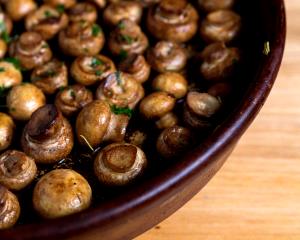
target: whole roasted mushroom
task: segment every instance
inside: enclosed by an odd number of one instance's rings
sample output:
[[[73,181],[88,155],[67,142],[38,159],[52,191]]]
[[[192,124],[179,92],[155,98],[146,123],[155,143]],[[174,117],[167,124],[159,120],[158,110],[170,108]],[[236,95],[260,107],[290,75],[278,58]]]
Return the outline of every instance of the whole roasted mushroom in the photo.
[[[11,18],[11,19],[15,21],[19,21],[37,8],[37,5],[34,0],[8,0],[10,1],[6,1],[5,5],[6,11]]]
[[[68,85],[68,73],[66,65],[62,62],[56,59],[54,59],[44,65],[38,67],[34,69],[31,75],[31,82],[36,86],[42,90],[45,94],[51,94],[55,93],[57,89],[59,89]]]
[[[65,28],[66,27],[68,23],[68,19],[67,15],[63,12],[60,11],[56,8],[49,5],[42,5],[41,7],[29,14],[28,15],[25,20],[25,26],[27,31],[34,31],[40,33],[43,38],[43,39],[47,40],[53,38],[60,30]]]
[[[63,6],[63,10],[65,8],[67,9],[71,7],[76,4],[76,0],[44,0],[44,3],[48,5],[50,5],[54,7],[58,7]]]
[[[12,227],[17,221],[19,217],[20,213],[20,207],[19,202],[16,196],[6,188],[1,185],[0,186],[0,229],[6,229]]]
[[[233,11],[227,10],[218,10],[208,14],[205,19],[202,23],[200,29],[200,33],[202,37],[205,41],[209,43],[214,42],[222,42],[226,43],[230,42],[235,39],[238,35],[240,31],[241,27],[241,17]]]
[[[120,21],[118,25],[113,32],[111,32],[108,43],[108,46],[113,55],[121,55],[123,51],[124,53],[125,51],[127,55],[136,54],[143,54],[143,53],[147,48],[149,44],[147,37],[142,31],[139,25],[138,25],[134,22],[128,19],[124,19]]]
[[[34,158],[36,162],[46,164],[54,163],[68,156],[71,151],[73,147],[73,135],[72,128],[70,124],[67,119],[63,117],[61,112],[57,109],[55,105],[48,104],[40,108],[32,114],[32,116],[27,124],[24,129],[21,139],[21,144],[23,149],[26,154]]]
[[[46,100],[45,96],[41,90],[32,84],[26,83],[23,84],[19,85],[13,87],[9,92],[6,99],[8,110],[9,108],[9,113],[14,119],[22,121],[26,121],[29,120],[33,112],[34,112],[40,107],[46,104]]]
[[[20,70],[12,63],[4,60],[5,61],[0,61],[0,86],[5,89],[8,88],[18,85],[22,82],[22,74]]]
[[[6,41],[5,41],[2,39],[0,39],[0,58],[3,58],[5,55],[7,51],[7,45]]]
[[[18,39],[10,44],[9,48],[9,52],[10,56],[15,58],[19,60],[23,68],[30,70],[36,67],[44,64],[49,61],[52,57],[52,52],[48,45],[46,41],[44,41],[42,37],[39,33],[35,32],[23,32]]]
[[[81,111],[77,117],[76,122],[76,128],[77,138],[81,145],[88,145],[93,148],[96,147],[104,141],[109,142],[119,142],[123,141],[128,123],[129,117],[121,112],[112,112],[112,108],[106,101],[100,100],[95,100],[84,107]]]
[[[53,170],[42,177],[36,185],[33,192],[33,205],[35,209],[42,217],[50,219],[56,218],[76,213],[81,211],[89,207],[91,203],[92,193],[91,187],[85,178],[78,173],[72,170],[68,169],[56,169],[58,170]]]
[[[9,150],[0,155],[0,184],[1,184],[9,189],[14,190],[20,190],[28,185],[34,180],[37,170],[36,166],[35,161],[24,153],[16,150]]]
[[[178,44],[173,42],[167,41],[160,41],[152,48],[148,51],[147,56],[147,60],[151,67],[158,72],[162,72],[161,73],[170,71],[174,72],[178,72],[180,71],[186,66],[187,62],[187,52]]]
[[[115,143],[108,146],[101,150],[97,156],[94,163],[94,171],[99,181],[107,185],[114,185],[116,186],[125,185],[131,182],[135,179],[142,174],[147,164],[147,160],[145,155],[143,151],[138,147],[130,144],[124,143]]]
[[[210,12],[223,9],[231,9],[235,2],[235,0],[198,0],[198,4],[199,6],[203,11]]]
[[[116,26],[121,20],[126,19],[131,20],[131,21],[136,23],[137,25],[140,21],[142,16],[142,6],[136,1],[122,1],[115,3],[111,3],[104,11],[103,16],[105,23],[111,26]]]
[[[155,123],[157,128],[160,129],[164,129],[172,127],[178,124],[179,120],[176,114],[172,112],[169,112],[164,115],[158,120]]]
[[[94,23],[84,22],[74,22],[69,25],[66,29],[62,30],[59,34],[59,45],[63,52],[67,55],[74,56],[74,57],[88,55],[94,55],[98,54],[104,45],[105,39],[104,35],[100,26]]]
[[[107,76],[116,71],[116,67],[111,59],[103,55],[97,55],[93,56],[83,56],[77,57],[73,63],[72,63],[70,71],[72,76],[75,80],[77,82],[83,85],[87,86],[92,85],[105,79]]]
[[[93,96],[92,92],[82,85],[76,84],[77,85],[72,85],[60,91],[57,95],[55,99],[55,104],[58,109],[63,113],[63,115],[68,117],[73,115],[78,112],[85,106],[89,103],[93,101]]]
[[[15,125],[12,118],[8,115],[0,112],[0,151],[7,149],[11,144],[13,137],[15,129]]]
[[[68,13],[69,19],[70,21],[75,22],[85,21],[93,23],[97,20],[97,11],[96,7],[92,4],[87,2],[80,2],[82,3],[78,3],[71,8]]]
[[[157,39],[166,40],[177,42],[186,42],[192,38],[196,34],[197,30],[199,16],[195,8],[185,0],[162,0],[160,3],[154,6],[148,11],[147,20],[147,27],[151,34],[157,38]]]
[[[139,83],[133,78],[129,75],[118,71],[111,74],[101,83],[96,92],[96,98],[106,101],[112,106],[115,106],[119,108],[127,108],[134,109],[138,103],[144,96],[144,89],[140,83]]]

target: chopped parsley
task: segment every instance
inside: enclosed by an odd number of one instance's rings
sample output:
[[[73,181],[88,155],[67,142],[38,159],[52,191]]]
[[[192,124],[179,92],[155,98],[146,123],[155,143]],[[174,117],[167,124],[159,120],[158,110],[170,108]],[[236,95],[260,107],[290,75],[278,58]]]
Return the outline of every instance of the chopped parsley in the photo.
[[[122,84],[121,73],[122,72],[118,71],[114,74],[116,75],[116,80],[118,85],[121,85]]]
[[[102,30],[100,26],[96,24],[93,24],[92,29],[92,35],[96,37],[97,36],[102,32]]]
[[[4,67],[0,67],[0,72],[4,72],[5,70],[5,68]]]
[[[130,45],[131,44],[134,42],[134,38],[130,37],[132,36],[126,35],[121,35],[121,37],[122,41],[123,41]]]
[[[121,61],[125,60],[128,56],[128,55],[127,51],[126,51],[122,49],[119,54],[119,55]]]
[[[56,6],[56,10],[61,14],[64,13],[65,9],[65,6],[62,4],[60,4]]]
[[[98,70],[95,72],[96,76],[101,76],[103,73],[103,71],[99,70]]]
[[[6,30],[2,32],[1,37],[5,43],[9,43],[12,39],[11,38],[7,32]]]
[[[20,61],[16,58],[10,57],[6,58],[3,59],[3,60],[10,63],[14,65],[16,69],[17,68],[19,70],[21,70],[21,65]]]
[[[93,59],[92,57],[91,66],[93,68],[95,68],[96,67],[104,64],[103,61],[102,61],[99,59],[94,57]]]
[[[45,10],[44,13],[45,17],[48,18],[53,16],[51,12],[49,10]]]
[[[71,89],[70,92],[70,94],[72,98],[76,98],[76,94],[74,90]]]
[[[123,21],[122,21],[120,22],[119,22],[117,26],[118,28],[118,29],[122,30],[125,29],[125,25]]]
[[[117,105],[112,105],[111,108],[111,110],[114,114],[119,115],[126,115],[131,118],[133,114],[133,110],[127,107],[124,108],[120,107],[115,106]]]

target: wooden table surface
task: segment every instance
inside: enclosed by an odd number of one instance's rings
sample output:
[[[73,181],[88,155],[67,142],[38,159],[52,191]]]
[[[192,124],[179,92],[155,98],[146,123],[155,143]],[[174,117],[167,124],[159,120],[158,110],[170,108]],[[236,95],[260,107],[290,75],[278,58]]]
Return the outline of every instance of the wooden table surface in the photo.
[[[286,50],[282,66],[277,81],[265,106],[253,124],[241,140],[234,152],[221,170],[198,195],[168,219],[138,238],[137,240],[259,240],[300,240],[300,0],[286,0],[286,7],[288,19],[288,33]]]

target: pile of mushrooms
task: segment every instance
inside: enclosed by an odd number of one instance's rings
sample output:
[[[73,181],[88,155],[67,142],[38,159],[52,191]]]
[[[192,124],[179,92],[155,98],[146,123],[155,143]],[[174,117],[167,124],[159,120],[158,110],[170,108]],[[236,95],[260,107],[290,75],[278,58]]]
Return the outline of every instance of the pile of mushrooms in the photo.
[[[216,120],[226,101],[233,91],[232,78],[240,61],[240,50],[235,46],[241,31],[241,18],[233,9],[235,0],[143,0],[139,1],[115,0],[44,0],[38,2],[31,0],[0,1],[0,212],[0,229],[7,229],[16,224],[23,208],[20,191],[27,191],[32,198],[33,208],[40,217],[52,219],[80,212],[90,207],[93,201],[93,186],[100,188],[106,186],[122,187],[138,180],[151,164],[153,154],[160,161],[174,161],[200,141],[197,136],[204,135],[214,128]],[[77,158],[82,155],[89,156],[89,172],[84,172]],[[75,164],[69,166],[59,164],[67,159]],[[199,50],[199,42],[206,45]]]

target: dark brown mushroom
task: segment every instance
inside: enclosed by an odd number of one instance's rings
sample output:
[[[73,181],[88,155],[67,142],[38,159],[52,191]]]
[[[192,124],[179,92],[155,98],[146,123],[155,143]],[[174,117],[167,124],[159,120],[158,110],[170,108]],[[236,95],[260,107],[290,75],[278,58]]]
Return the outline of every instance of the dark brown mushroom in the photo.
[[[164,129],[172,127],[178,124],[179,120],[176,114],[172,112],[169,112],[163,116],[158,120],[155,123],[157,128],[160,129]]]
[[[54,7],[58,7],[63,6],[63,8],[67,8],[66,9],[71,7],[76,4],[76,0],[44,0],[44,3],[50,5]]]
[[[147,164],[147,160],[145,154],[141,149],[136,146],[130,144],[124,143],[117,143],[109,145],[100,151],[95,160],[94,165],[94,171],[99,181],[104,184],[118,186],[125,185],[131,182],[135,179],[142,174]]]
[[[92,4],[87,2],[81,2],[79,3],[78,3],[71,8],[68,13],[69,19],[71,21],[76,22],[85,21],[93,23],[96,22],[97,18],[97,11],[96,7]]]
[[[41,163],[47,164],[54,163],[68,156],[71,151],[73,147],[73,135],[72,128],[68,120],[64,118],[59,110],[55,106],[50,104],[44,106],[40,108],[32,114],[30,120],[25,127],[21,139],[21,144],[23,149],[26,154],[34,158],[36,162]]]
[[[20,84],[21,83],[23,78],[22,75],[21,71],[18,69],[16,67],[13,63],[5,61],[0,61],[0,86],[3,88],[9,88]]]
[[[42,177],[36,185],[33,192],[33,205],[36,211],[43,217],[48,219],[52,219],[76,213],[81,211],[89,207],[91,203],[92,195],[92,190],[89,184],[85,178],[81,175],[73,170],[67,169],[57,169],[48,173]]]
[[[235,0],[198,0],[198,4],[201,9],[202,10],[206,12],[210,12],[223,9],[231,9],[235,2]]]
[[[0,151],[7,149],[11,144],[13,137],[15,129],[15,125],[12,118],[8,115],[0,112]]]
[[[37,5],[34,0],[8,0],[10,1],[6,1],[5,5],[6,11],[11,18],[15,21],[19,21],[20,20],[26,16],[31,12],[37,8]]]
[[[146,7],[150,7],[160,2],[162,0],[140,0],[140,1],[142,5],[142,6],[146,8]]]

